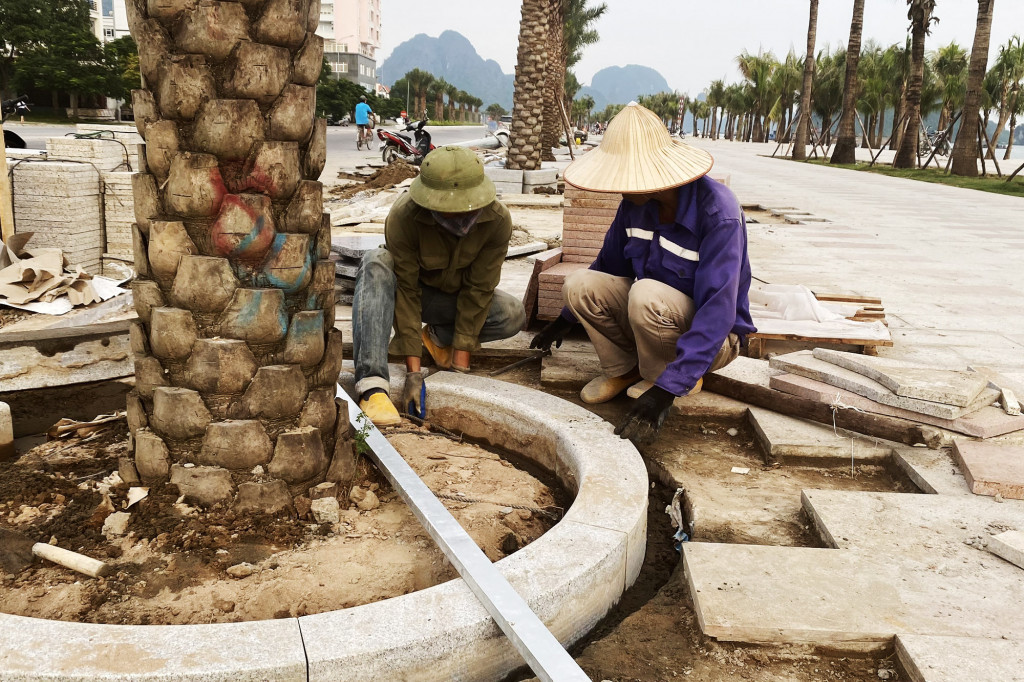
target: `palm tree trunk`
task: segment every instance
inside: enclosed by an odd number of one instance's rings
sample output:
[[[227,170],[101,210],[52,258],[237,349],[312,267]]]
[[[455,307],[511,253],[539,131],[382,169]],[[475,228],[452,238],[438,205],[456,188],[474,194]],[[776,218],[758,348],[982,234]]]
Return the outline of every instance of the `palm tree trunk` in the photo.
[[[523,0],[522,4],[517,63],[514,85],[513,116],[507,160],[507,168],[514,170],[535,170],[540,167],[546,86],[546,65],[548,57],[548,20],[551,15],[550,3],[558,0]]]
[[[800,119],[797,123],[797,140],[793,147],[793,158],[799,161],[807,160],[807,146],[811,140],[811,89],[814,85],[814,46],[817,41],[818,23],[818,0],[811,0],[811,15],[807,25],[807,54],[804,58],[804,85],[800,92]]]
[[[857,91],[858,87],[857,74],[861,48],[861,40],[863,25],[864,0],[854,0],[854,7],[846,59],[843,110],[839,125],[837,142],[830,162],[834,164],[852,164],[856,162],[856,135],[855,126]]]
[[[979,176],[977,141],[979,126],[979,112],[982,95],[983,83],[987,66],[994,0],[978,0],[978,10],[976,28],[968,73],[968,80],[959,132],[955,141],[952,156],[951,173],[955,175],[973,177]]]
[[[564,40],[564,0],[555,0],[550,2],[549,9],[548,54],[546,77],[546,87],[544,116],[542,121],[541,148],[542,161],[555,161],[552,149],[558,147],[562,129],[559,103],[565,99],[564,85],[566,70],[566,58]]]
[[[923,83],[926,32],[931,19],[930,12],[925,3],[917,4],[911,11],[912,24],[911,69],[906,94],[908,124],[903,138],[893,162],[893,168],[913,168],[917,166],[920,129],[921,91]]]
[[[318,179],[325,162],[326,120],[314,118],[316,85],[322,66],[323,40],[314,34],[318,19],[307,2],[223,3],[161,3],[127,0],[128,20],[139,47],[141,72],[149,89],[132,91],[136,126],[145,140],[145,172],[134,175],[135,304],[139,319],[130,328],[137,380],[127,402],[128,424],[133,437],[135,466],[143,481],[176,483],[183,494],[205,504],[221,503],[245,510],[271,513],[292,508],[292,498],[327,478],[341,483],[345,497],[357,465],[346,418],[338,413],[334,392],[342,360],[342,336],[334,327],[334,267],[330,259],[330,226],[323,218],[323,191]]]
[[[1009,127],[1009,137],[1007,147],[1004,155],[1003,160],[1008,160],[1010,159],[1013,146],[1016,126],[1016,111],[1011,116]]]

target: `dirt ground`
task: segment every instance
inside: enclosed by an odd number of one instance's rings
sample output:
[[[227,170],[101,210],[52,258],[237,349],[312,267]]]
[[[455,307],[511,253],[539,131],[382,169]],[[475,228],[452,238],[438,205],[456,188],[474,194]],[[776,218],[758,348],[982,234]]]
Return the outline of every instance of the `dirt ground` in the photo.
[[[350,198],[361,192],[369,190],[380,190],[393,187],[407,179],[416,177],[419,171],[416,167],[399,159],[368,176],[364,176],[342,172],[338,174],[338,179],[354,181],[349,185],[330,187],[329,192],[331,198],[340,199]]]
[[[361,481],[361,489],[379,497],[379,506],[365,511],[347,504],[337,525],[285,517],[237,517],[228,509],[198,510],[183,503],[172,485],[149,489],[149,496],[128,509],[132,517],[123,536],[103,536],[103,521],[112,510],[125,508],[128,487],[109,476],[117,467],[117,457],[128,453],[126,428],[122,424],[100,431],[90,442],[49,442],[36,447],[14,463],[0,464],[0,527],[106,561],[113,566],[113,575],[95,580],[37,559],[28,569],[0,579],[0,603],[4,612],[60,620],[131,624],[175,624],[225,622],[298,616],[364,604],[428,587],[458,576],[403,502],[379,479]],[[555,522],[557,492],[512,464],[506,456],[469,443],[455,441],[407,424],[389,433],[389,439],[492,560],[498,560],[537,538]]]
[[[653,481],[649,499],[647,552],[641,574],[616,607],[587,637],[569,650],[591,679],[615,682],[659,682],[681,679],[709,682],[749,680],[753,682],[904,679],[891,650],[870,654],[841,652],[796,646],[776,647],[719,642],[702,634],[672,536],[675,531],[665,510],[675,489],[664,484],[674,475],[682,483],[694,508],[694,541],[823,547],[800,506],[800,490],[809,488],[876,491],[917,492],[910,482],[884,467],[858,467],[853,477],[848,469],[782,466],[768,463],[756,447],[749,426],[741,420],[690,418],[674,410],[654,445],[641,450]],[[632,401],[624,396],[603,405],[584,405],[575,390],[559,389],[547,391],[590,410],[614,424],[626,414]],[[541,389],[539,368],[528,366],[501,376],[504,380]],[[534,680],[526,668],[510,677],[510,681]],[[751,468],[748,475],[731,474],[733,466]]]

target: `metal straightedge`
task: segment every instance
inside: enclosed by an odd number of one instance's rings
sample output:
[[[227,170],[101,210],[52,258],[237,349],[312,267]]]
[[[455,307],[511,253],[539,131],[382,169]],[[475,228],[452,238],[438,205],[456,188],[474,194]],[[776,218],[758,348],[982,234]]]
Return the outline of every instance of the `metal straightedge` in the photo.
[[[563,682],[590,681],[587,676],[522,598],[455,519],[375,426],[363,414],[356,402],[338,385],[336,395],[346,403],[350,422],[356,430],[364,433],[370,457],[396,490],[512,644],[539,679],[545,682]]]

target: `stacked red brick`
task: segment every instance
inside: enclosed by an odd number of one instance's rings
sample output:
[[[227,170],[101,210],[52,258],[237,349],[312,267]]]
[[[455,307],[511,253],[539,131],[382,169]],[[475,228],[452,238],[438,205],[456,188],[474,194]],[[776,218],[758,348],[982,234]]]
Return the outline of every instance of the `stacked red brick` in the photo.
[[[562,261],[539,274],[538,308],[537,317],[543,320],[555,319],[563,307],[562,286],[566,277],[575,270],[587,268],[594,260],[599,252],[606,233],[614,217],[621,199],[621,194],[598,193],[581,190],[567,186],[564,194]]]

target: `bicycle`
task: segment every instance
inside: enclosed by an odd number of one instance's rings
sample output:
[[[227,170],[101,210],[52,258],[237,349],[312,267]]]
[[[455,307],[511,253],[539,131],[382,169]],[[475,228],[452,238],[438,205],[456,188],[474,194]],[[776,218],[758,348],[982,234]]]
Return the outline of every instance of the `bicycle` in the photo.
[[[373,136],[373,129],[375,125],[375,115],[371,114],[367,125],[358,125],[357,138],[356,142],[357,146],[357,150],[362,150],[364,143],[367,150],[370,150],[372,146]]]

